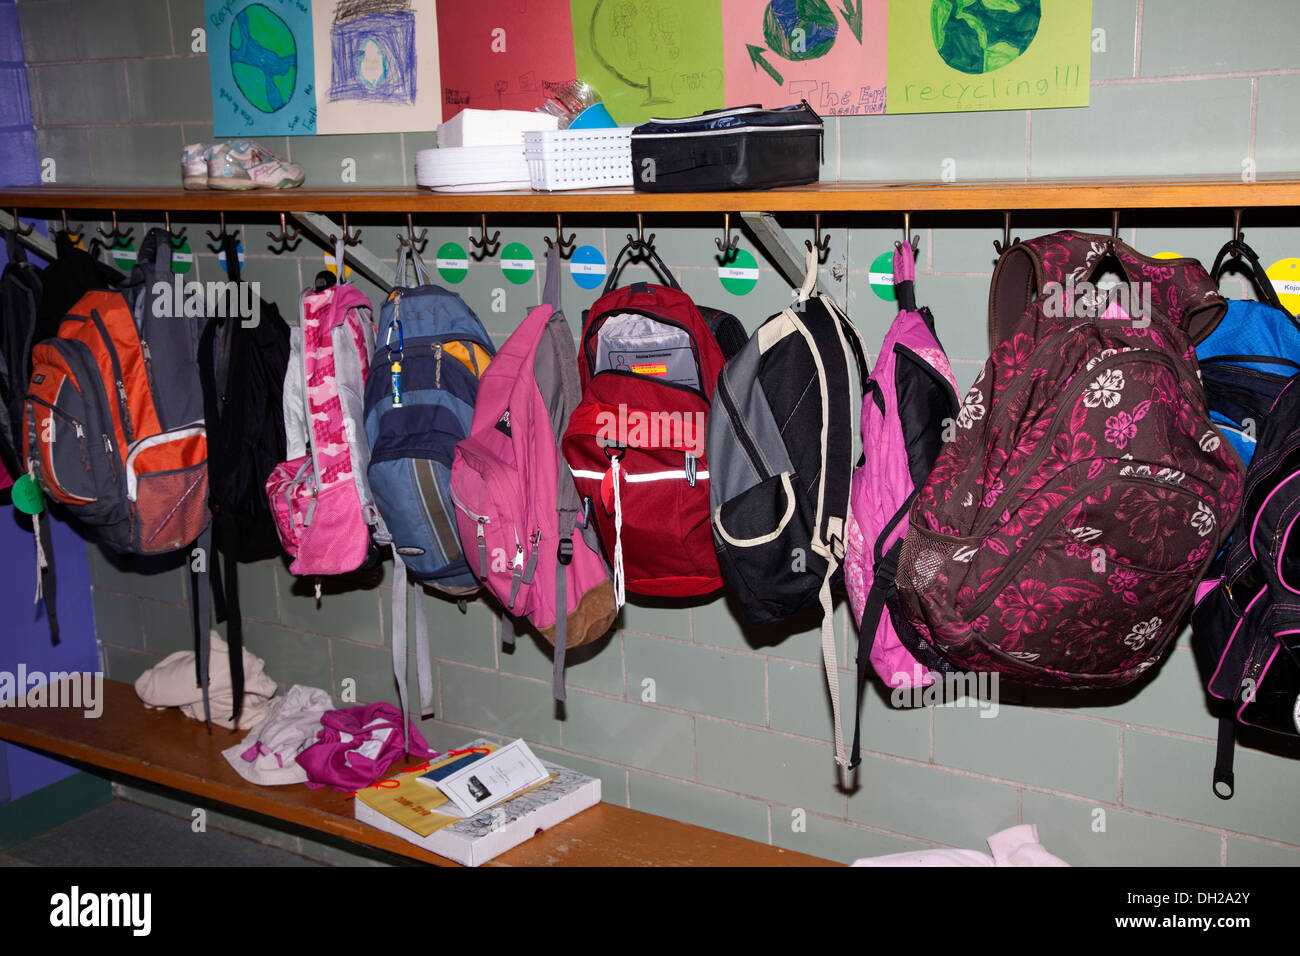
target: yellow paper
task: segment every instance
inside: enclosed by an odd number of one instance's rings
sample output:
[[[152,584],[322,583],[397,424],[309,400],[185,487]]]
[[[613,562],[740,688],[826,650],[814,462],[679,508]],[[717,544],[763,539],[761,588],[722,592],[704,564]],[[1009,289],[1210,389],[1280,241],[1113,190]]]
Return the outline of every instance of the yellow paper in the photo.
[[[460,817],[437,812],[437,808],[449,802],[447,797],[437,788],[418,781],[422,774],[462,759],[463,753],[440,760],[417,766],[393,778],[379,782],[358,792],[355,797],[372,808],[422,836],[426,836],[457,821]],[[497,750],[496,746],[486,745],[489,752]]]

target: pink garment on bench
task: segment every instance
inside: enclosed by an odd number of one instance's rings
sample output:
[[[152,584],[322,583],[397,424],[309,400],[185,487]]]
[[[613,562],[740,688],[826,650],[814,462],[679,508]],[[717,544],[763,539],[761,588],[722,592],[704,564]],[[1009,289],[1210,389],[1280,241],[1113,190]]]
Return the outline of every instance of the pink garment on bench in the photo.
[[[403,732],[401,710],[394,705],[384,702],[325,712],[322,717],[316,743],[296,756],[297,762],[307,773],[308,788],[330,787],[347,792],[363,789],[382,777],[392,763],[407,752],[416,757],[427,758],[439,756],[439,752],[429,747],[413,722],[408,721],[410,748],[405,747],[407,739]]]

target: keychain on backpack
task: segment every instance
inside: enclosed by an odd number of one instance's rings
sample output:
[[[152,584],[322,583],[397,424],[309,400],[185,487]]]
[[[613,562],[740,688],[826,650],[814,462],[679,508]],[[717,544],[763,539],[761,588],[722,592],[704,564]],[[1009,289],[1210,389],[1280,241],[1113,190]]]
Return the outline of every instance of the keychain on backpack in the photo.
[[[391,361],[390,372],[393,392],[392,407],[402,407],[401,399],[402,395],[401,389],[402,369],[401,361],[404,351],[404,337],[400,320],[393,323],[397,330],[399,339],[397,357]],[[390,327],[385,345],[387,346],[391,340],[392,328]],[[390,359],[392,358],[392,349],[388,348]]]

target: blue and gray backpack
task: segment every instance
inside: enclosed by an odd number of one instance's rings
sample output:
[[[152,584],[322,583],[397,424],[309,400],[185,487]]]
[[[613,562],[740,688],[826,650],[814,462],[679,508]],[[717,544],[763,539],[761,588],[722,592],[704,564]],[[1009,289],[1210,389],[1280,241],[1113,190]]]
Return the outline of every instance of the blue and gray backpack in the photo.
[[[404,712],[406,707],[406,582],[408,576],[462,602],[479,587],[463,555],[450,490],[450,472],[455,445],[469,434],[480,379],[496,351],[484,326],[459,295],[431,283],[419,255],[405,241],[400,249],[396,281],[381,310],[372,370],[365,391],[364,420],[370,451],[368,478],[374,499],[389,534],[395,569],[392,609],[394,671]],[[422,714],[432,709],[432,684],[423,600],[416,600],[417,665]],[[407,288],[408,259],[417,285]]]

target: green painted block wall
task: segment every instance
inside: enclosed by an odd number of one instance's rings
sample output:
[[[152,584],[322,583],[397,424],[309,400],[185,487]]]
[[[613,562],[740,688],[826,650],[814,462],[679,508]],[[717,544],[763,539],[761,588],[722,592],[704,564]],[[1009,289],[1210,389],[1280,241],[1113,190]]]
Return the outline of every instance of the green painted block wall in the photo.
[[[854,793],[836,789],[817,618],[761,629],[742,626],[725,597],[677,604],[632,600],[609,638],[570,658],[564,720],[550,697],[550,648],[534,636],[504,648],[499,617],[486,602],[473,601],[466,616],[431,595],[437,714],[422,727],[432,744],[446,748],[475,735],[526,738],[543,754],[601,776],[606,800],[837,860],[939,845],[981,848],[990,832],[1020,822],[1037,824],[1047,848],[1078,865],[1300,865],[1300,828],[1284,796],[1300,783],[1300,761],[1248,745],[1238,754],[1238,797],[1226,804],[1209,795],[1215,729],[1185,635],[1149,681],[1103,699],[1006,695],[996,719],[958,708],[893,709],[884,688],[873,686],[863,711],[866,758]],[[1095,0],[1091,106],[1085,110],[828,119],[823,180],[981,178],[1189,175],[1300,171],[1300,137],[1291,118],[1300,88],[1300,28],[1289,0],[1253,0],[1228,6],[1206,0]],[[58,184],[177,185],[180,147],[212,135],[206,58],[190,52],[191,29],[202,24],[200,0],[19,0],[40,155],[54,160]],[[388,648],[392,571],[327,587],[322,607],[278,560],[241,568],[248,645],[283,686],[305,682],[338,691],[351,678],[361,699],[397,700]],[[916,291],[933,310],[963,389],[985,359],[987,290],[1002,218],[991,214],[912,216],[922,240]],[[149,574],[123,571],[91,547],[96,622],[109,677],[127,681],[186,643],[186,582],[179,566]],[[788,300],[789,285],[744,236],[763,267],[758,287],[742,298],[721,289],[712,256],[721,220],[663,215],[646,221],[661,254],[694,298],[733,309],[751,330]],[[436,141],[424,133],[264,140],[268,147],[304,165],[309,186],[341,186],[345,160],[355,160],[357,186],[413,184],[414,152]],[[899,236],[900,215],[829,216],[831,286],[870,344],[878,344],[894,312],[866,282],[871,260]],[[294,318],[298,292],[322,266],[324,250],[307,241],[280,255],[264,237],[271,220],[235,215],[247,252],[245,274]],[[1124,215],[1121,235],[1141,248],[1212,258],[1231,230],[1227,214],[1156,211]],[[541,294],[540,281],[512,286],[489,257],[457,287],[500,343]],[[1300,212],[1247,212],[1244,229],[1266,263],[1300,253]],[[565,217],[566,228],[613,259],[636,219],[631,215]],[[1109,229],[1108,210],[1015,216],[1013,234],[1032,235],[1060,228]],[[542,254],[553,221],[503,216],[488,226]],[[366,248],[394,263],[397,220],[357,214]],[[420,218],[433,249],[476,233],[478,217]],[[192,278],[223,276],[202,235],[213,223],[180,216],[198,256]],[[852,686],[847,607],[841,601],[835,615],[843,687]],[[563,300],[572,324],[596,296],[565,279]],[[780,216],[796,243],[812,235],[810,216]],[[361,287],[378,303],[381,290],[362,279]],[[737,206],[761,206],[761,196],[745,196]]]

